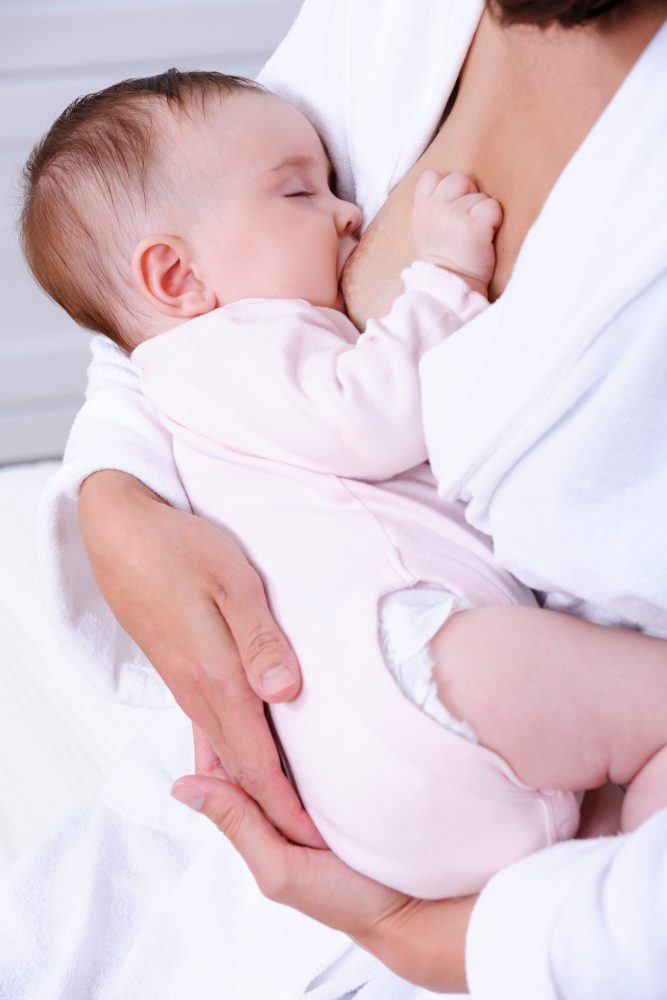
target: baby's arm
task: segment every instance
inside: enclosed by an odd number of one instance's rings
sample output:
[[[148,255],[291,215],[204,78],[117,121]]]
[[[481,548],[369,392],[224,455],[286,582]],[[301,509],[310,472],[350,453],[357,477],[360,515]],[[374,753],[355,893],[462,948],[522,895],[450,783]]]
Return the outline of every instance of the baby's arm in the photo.
[[[480,312],[487,303],[482,295],[471,289],[468,279],[474,271],[477,283],[489,280],[494,262],[493,239],[501,215],[497,204],[478,192],[471,192],[472,182],[461,175],[440,176],[429,171],[416,193],[414,239],[418,261],[403,273],[405,289],[386,318],[370,321],[361,337],[343,314],[315,308],[303,302],[261,300],[234,304],[140,346],[134,355],[143,372],[141,387],[162,414],[178,424],[236,450],[330,474],[368,480],[385,480],[426,460],[427,454],[422,430],[418,365],[422,355]],[[456,264],[466,280],[449,269]]]
[[[427,455],[421,423],[418,363],[422,354],[483,309],[485,300],[459,279],[434,266],[417,262],[402,274],[406,289],[385,319],[370,322],[361,338],[344,315],[320,310],[301,302],[259,302],[228,307],[200,318],[191,330],[175,331],[140,346],[134,355],[142,370],[141,387],[158,411],[171,421],[231,449],[325,473],[367,480],[385,480],[426,460]],[[178,427],[167,425],[178,436]]]
[[[608,780],[628,786],[621,818],[623,831],[632,829],[667,802],[667,644],[664,640],[589,622],[556,612],[518,606],[485,608],[454,614],[433,640],[434,674],[441,700],[454,715],[469,722],[483,744],[501,755],[525,783],[538,788],[585,790],[603,785]]]

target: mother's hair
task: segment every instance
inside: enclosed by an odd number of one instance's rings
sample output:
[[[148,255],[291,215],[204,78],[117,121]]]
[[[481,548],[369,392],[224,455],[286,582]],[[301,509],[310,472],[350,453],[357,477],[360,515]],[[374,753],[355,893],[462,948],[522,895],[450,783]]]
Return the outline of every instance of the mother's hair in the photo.
[[[593,20],[606,14],[615,8],[626,4],[629,0],[489,0],[489,6],[497,13],[504,24],[514,24],[525,23],[546,26],[555,22],[564,27],[573,27]]]

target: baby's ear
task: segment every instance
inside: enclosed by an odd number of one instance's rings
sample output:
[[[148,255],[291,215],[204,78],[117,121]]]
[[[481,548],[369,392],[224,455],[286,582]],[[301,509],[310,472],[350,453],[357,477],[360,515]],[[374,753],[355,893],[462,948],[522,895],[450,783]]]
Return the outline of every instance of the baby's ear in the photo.
[[[163,314],[174,318],[187,319],[209,312],[217,306],[216,294],[196,275],[188,245],[182,238],[161,234],[144,237],[136,246],[132,259],[132,270],[134,282],[142,296],[157,310]]]

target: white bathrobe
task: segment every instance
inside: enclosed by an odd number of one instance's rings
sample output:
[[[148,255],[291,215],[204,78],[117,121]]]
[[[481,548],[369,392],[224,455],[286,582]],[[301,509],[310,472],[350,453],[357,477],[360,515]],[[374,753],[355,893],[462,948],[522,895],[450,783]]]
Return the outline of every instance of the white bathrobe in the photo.
[[[492,308],[426,355],[421,365],[424,418],[430,460],[443,497],[468,501],[467,520],[493,537],[496,559],[532,588],[550,593],[549,604],[602,620],[624,620],[655,632],[667,632],[667,405],[667,293],[667,28],[663,30],[629,76],[560,177],[525,242],[505,294]]]
[[[656,510],[664,508],[666,427],[663,400],[667,290],[664,224],[667,111],[658,104],[667,90],[667,32],[662,31],[565,173],[525,243],[507,293],[473,327],[461,332],[446,362],[460,364],[460,380],[435,354],[423,363],[426,426],[443,492],[470,500],[470,517],[493,534],[499,557],[531,584],[650,627],[663,627],[665,533]],[[191,769],[188,729],[180,713],[172,707],[114,777],[97,810],[80,814],[5,877],[0,896],[0,995],[9,999],[134,997],[263,998],[333,997],[389,998],[427,995],[402,983],[336,934],[261,899],[221,835],[166,798],[170,779]],[[667,978],[667,811],[631,835],[587,843],[571,842],[523,860],[492,879],[475,908],[468,938],[468,975],[473,996],[498,1000],[616,1000],[664,998]],[[367,221],[428,143],[482,12],[480,0],[421,0],[388,5],[382,0],[307,0],[294,28],[263,74],[262,81],[304,107],[327,138],[345,196],[358,199]],[[109,694],[127,702],[167,706],[172,702],[159,678],[105,608],[88,567],[75,519],[78,488],[86,474],[108,466],[133,473],[176,506],[188,508],[172,463],[169,440],[136,390],[136,374],[122,352],[101,339],[95,344],[88,401],[73,430],[65,465],[44,499],[40,529],[43,570],[54,624],[74,660]]]

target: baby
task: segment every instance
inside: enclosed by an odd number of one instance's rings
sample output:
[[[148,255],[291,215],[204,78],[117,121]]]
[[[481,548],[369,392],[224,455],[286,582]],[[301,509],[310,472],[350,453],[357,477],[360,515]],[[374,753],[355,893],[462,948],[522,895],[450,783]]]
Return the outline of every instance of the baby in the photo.
[[[104,333],[133,354],[142,388],[173,437],[174,456],[194,512],[231,531],[264,579],[272,609],[300,659],[304,686],[298,699],[271,709],[300,796],[330,847],[355,868],[409,894],[431,899],[474,892],[501,866],[577,831],[581,792],[612,780],[629,786],[621,821],[627,830],[665,802],[667,671],[631,673],[622,659],[622,642],[606,645],[607,629],[537,609],[533,595],[494,562],[489,543],[466,524],[461,506],[441,502],[429,467],[420,418],[419,359],[482,310],[495,261],[493,243],[501,208],[463,175],[424,174],[416,187],[413,225],[415,260],[402,276],[405,289],[386,318],[369,322],[361,337],[345,315],[340,289],[342,267],[355,248],[361,220],[357,206],[336,197],[331,163],[316,130],[296,108],[242,78],[172,71],[150,79],[128,81],[77,102],[64,112],[29,160],[22,232],[27,258],[39,282],[79,323]],[[457,624],[493,606],[510,634],[520,629],[525,652],[510,658],[500,648],[460,667]]]

